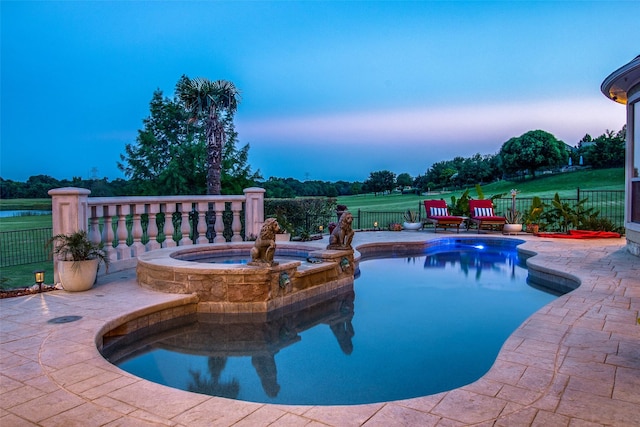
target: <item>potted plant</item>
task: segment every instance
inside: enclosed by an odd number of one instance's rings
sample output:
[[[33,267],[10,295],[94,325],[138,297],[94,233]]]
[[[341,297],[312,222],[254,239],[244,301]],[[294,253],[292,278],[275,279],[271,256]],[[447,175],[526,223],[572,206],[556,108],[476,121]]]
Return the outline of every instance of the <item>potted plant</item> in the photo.
[[[403,215],[404,219],[403,227],[405,230],[409,230],[416,231],[422,228],[422,224],[419,220],[416,211],[408,209]]]
[[[544,206],[541,200],[538,196],[533,196],[531,205],[525,215],[526,231],[532,233],[537,233],[539,230],[539,220],[544,208]]]
[[[48,245],[53,245],[53,254],[57,257],[58,273],[64,290],[73,292],[87,290],[91,288],[95,282],[99,265],[102,261],[108,267],[109,260],[103,249],[102,243],[98,244],[90,241],[86,231],[81,230],[67,234],[61,234],[54,236],[49,240]]]
[[[279,230],[276,234],[276,241],[289,241],[293,232],[294,232],[294,227],[292,223],[287,219],[286,215],[280,212],[281,213],[276,214],[276,220],[279,226]]]
[[[506,223],[503,228],[503,233],[508,234],[513,233],[517,233],[522,231],[522,226],[523,214],[516,209],[516,197],[519,190],[513,189],[511,190],[512,204],[511,209],[506,212],[505,215]]]

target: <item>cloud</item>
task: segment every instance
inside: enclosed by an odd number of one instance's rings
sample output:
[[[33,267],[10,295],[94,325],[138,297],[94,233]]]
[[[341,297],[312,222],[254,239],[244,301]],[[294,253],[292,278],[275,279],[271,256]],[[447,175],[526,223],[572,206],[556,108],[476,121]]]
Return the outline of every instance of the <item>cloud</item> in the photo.
[[[550,132],[570,145],[575,145],[587,132],[596,137],[608,129],[619,130],[625,122],[625,111],[623,107],[603,98],[586,98],[555,101],[521,102],[494,104],[448,106],[440,108],[399,109],[395,110],[264,118],[237,121],[242,140],[253,143],[266,140],[285,143],[290,141],[358,144],[364,145],[384,143],[414,144],[437,143],[463,143],[493,140],[499,146],[509,138],[520,135],[530,130],[540,129]]]

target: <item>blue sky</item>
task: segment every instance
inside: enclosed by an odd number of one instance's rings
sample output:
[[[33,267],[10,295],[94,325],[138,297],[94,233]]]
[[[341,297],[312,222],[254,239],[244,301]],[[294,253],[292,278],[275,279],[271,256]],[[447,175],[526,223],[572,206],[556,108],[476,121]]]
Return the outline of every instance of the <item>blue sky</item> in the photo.
[[[625,122],[625,107],[607,100],[598,89],[606,76],[639,54],[640,35],[624,25],[630,16],[640,16],[640,2],[538,1],[534,2],[358,1],[183,1],[1,1],[1,108],[0,177],[24,182],[31,175],[46,174],[57,178],[124,177],[116,165],[127,143],[133,143],[145,117],[155,88],[171,96],[180,75],[232,80],[241,91],[242,100],[235,118],[240,144],[250,143],[249,163],[266,178],[271,176],[326,180],[365,180],[372,171],[389,170],[395,173],[423,174],[433,163],[455,157],[497,153],[504,141],[534,129],[544,129],[572,146],[586,133],[596,136],[608,129],[619,130]]]

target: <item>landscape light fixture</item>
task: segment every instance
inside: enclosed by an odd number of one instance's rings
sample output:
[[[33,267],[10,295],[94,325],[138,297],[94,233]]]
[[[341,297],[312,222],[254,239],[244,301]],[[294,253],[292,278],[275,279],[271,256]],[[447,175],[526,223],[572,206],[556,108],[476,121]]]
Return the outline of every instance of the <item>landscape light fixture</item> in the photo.
[[[377,231],[379,230],[378,223],[376,220],[373,224],[374,226],[374,230]]]
[[[37,270],[33,272],[34,276],[35,283],[39,286],[39,292],[42,292],[42,284],[44,283],[45,271],[43,270]]]

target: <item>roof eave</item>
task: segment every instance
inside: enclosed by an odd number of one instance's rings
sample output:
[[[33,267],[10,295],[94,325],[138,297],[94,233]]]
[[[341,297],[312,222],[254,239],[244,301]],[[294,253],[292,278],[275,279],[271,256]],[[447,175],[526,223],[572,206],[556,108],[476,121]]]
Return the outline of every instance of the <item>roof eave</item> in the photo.
[[[631,88],[640,82],[640,55],[639,55],[627,64],[614,71],[604,80],[601,86],[601,91],[605,96],[614,101],[623,104],[627,104],[627,93]]]

